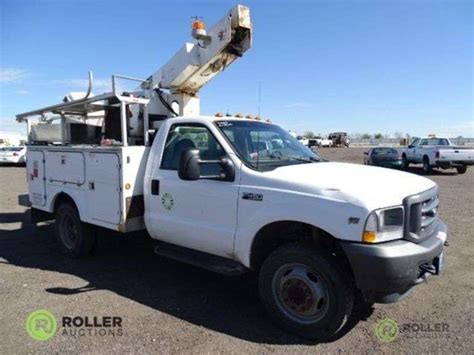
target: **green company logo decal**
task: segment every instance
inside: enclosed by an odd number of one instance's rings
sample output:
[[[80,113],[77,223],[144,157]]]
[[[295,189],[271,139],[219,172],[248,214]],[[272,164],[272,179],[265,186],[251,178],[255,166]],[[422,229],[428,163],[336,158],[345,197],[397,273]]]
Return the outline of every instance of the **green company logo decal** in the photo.
[[[375,334],[378,339],[382,342],[391,342],[395,340],[398,336],[399,334],[399,329],[396,321],[392,319],[388,318],[384,318],[386,319],[381,320],[376,323],[375,330]]]
[[[174,204],[174,200],[172,196],[169,193],[165,193],[162,197],[162,203],[163,207],[167,210],[171,210],[172,209]]]
[[[50,312],[46,310],[37,310],[29,314],[26,324],[26,329],[29,335],[34,339],[40,341],[44,341],[49,339],[55,335],[57,330],[57,322],[55,316]]]

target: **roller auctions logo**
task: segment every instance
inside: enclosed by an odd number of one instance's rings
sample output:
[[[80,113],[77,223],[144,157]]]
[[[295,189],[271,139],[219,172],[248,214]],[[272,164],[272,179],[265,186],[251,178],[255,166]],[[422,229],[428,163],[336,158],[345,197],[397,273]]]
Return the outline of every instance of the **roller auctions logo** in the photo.
[[[37,310],[29,314],[26,323],[26,329],[28,334],[34,339],[40,341],[45,341],[51,338],[56,334],[57,328],[57,321],[55,316],[51,312],[41,309],[43,310]]]
[[[28,314],[26,325],[26,332],[34,339],[40,341],[45,341],[50,339],[59,333],[59,336],[67,336],[76,338],[81,337],[103,337],[108,336],[114,337],[123,335],[122,322],[122,317],[118,316],[64,316],[56,318],[54,314],[47,310],[41,309]],[[60,323],[60,330],[58,330],[58,323]]]
[[[375,330],[375,334],[378,339],[382,342],[388,343],[393,341],[397,338],[399,334],[399,330],[397,322],[395,320],[388,318],[384,318],[386,319],[381,320],[376,323]]]

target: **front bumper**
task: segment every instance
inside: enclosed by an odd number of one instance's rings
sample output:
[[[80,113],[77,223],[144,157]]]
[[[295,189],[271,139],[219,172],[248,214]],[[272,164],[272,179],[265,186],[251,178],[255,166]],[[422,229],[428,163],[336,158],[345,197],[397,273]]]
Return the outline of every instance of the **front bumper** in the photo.
[[[393,168],[400,168],[402,165],[402,161],[400,160],[379,160],[377,161],[373,161],[373,165],[382,167]]]
[[[447,236],[447,226],[439,220],[437,228],[431,237],[417,244],[406,240],[399,240],[377,244],[368,244],[349,242],[341,242],[342,247],[351,265],[357,288],[360,289],[365,299],[370,302],[387,303],[396,302],[409,294],[414,286],[423,282],[432,274],[439,274],[442,264],[442,256],[443,246]]]

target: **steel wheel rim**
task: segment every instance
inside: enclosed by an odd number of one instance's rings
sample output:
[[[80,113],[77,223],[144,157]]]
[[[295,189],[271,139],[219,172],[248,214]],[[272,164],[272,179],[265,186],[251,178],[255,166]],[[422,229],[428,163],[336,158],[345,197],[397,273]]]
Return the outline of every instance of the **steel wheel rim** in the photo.
[[[68,215],[64,215],[61,219],[60,226],[60,235],[64,245],[69,249],[73,249],[78,241],[78,230],[77,225],[72,217]]]
[[[307,324],[317,322],[325,316],[329,307],[329,294],[325,280],[317,272],[306,265],[294,263],[295,264],[286,264],[280,267],[274,275],[272,282],[272,291],[278,307],[284,313],[291,319],[297,322]]]

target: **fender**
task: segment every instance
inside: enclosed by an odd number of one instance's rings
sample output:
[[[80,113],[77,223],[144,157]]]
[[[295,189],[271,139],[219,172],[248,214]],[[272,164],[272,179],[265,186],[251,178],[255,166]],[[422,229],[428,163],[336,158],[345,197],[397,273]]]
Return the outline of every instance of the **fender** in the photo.
[[[282,221],[290,221],[303,223],[311,225],[324,231],[338,239],[359,241],[363,231],[364,223],[368,213],[365,209],[347,202],[329,199],[307,194],[258,188],[258,192],[263,194],[263,200],[258,202],[240,199],[237,227],[234,246],[234,254],[237,260],[250,268],[250,259],[251,249],[255,238],[260,230],[269,224]],[[242,187],[240,191],[253,192],[252,188]],[[350,217],[357,219],[357,223],[348,222]]]

